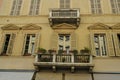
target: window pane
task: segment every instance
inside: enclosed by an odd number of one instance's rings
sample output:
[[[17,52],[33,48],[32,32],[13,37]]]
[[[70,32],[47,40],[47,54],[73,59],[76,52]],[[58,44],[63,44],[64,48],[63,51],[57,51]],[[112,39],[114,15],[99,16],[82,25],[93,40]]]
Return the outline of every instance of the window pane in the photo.
[[[30,8],[29,15],[38,15],[39,13],[40,0],[31,0],[31,4]]]
[[[18,15],[19,15],[21,7],[22,1],[23,0],[14,0],[13,3],[10,15],[15,15],[13,16]]]

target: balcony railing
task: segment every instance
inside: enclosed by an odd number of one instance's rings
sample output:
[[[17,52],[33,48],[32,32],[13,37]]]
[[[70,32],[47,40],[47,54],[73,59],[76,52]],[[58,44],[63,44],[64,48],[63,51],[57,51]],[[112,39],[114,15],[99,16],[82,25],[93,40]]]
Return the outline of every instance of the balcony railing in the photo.
[[[79,9],[51,9],[50,12],[49,17],[52,18],[76,18],[80,17],[79,13]]]
[[[92,56],[90,55],[80,55],[66,54],[60,54],[62,55],[56,54],[37,54],[35,60],[34,65],[40,67],[52,67],[55,72],[57,66],[58,67],[71,67],[71,70],[74,71],[75,67],[89,67],[90,69],[94,66],[92,62]]]
[[[51,25],[63,23],[73,24],[73,22],[75,26],[76,24],[78,27],[80,20],[80,14],[79,9],[50,9],[49,16],[49,20]]]

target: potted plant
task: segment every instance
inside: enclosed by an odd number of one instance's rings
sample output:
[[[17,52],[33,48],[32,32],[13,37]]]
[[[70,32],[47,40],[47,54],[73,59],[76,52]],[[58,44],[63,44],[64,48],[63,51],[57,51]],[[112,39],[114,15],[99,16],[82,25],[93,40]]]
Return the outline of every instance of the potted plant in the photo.
[[[49,49],[48,52],[51,53],[49,54],[56,53],[56,50],[53,49]]]
[[[46,49],[42,48],[38,48],[38,53],[42,53],[42,54],[46,53]]]
[[[85,49],[81,49],[80,52],[82,54],[89,54],[90,53],[90,49],[86,47],[83,48]]]
[[[71,52],[75,55],[79,54],[78,53],[78,49],[77,51],[76,49]]]

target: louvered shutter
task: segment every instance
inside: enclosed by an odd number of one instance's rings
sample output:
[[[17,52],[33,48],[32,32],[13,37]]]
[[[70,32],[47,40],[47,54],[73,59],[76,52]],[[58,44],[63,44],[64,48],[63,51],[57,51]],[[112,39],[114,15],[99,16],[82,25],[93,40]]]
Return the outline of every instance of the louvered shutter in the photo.
[[[52,39],[51,44],[51,48],[57,50],[58,48],[58,34],[54,32],[54,34],[53,32],[51,39],[52,37],[51,41]]]
[[[113,36],[109,33],[106,34],[106,38],[107,42],[106,43],[107,47],[106,45],[107,49],[107,52],[109,56],[115,56],[113,44],[112,37]]]
[[[16,35],[17,34],[12,33],[11,35],[10,33],[10,38],[8,46],[7,53],[5,54],[11,55],[12,53],[14,42]]]
[[[40,33],[38,33],[36,34],[35,43],[35,49],[34,53],[37,53],[37,51],[40,46]]]
[[[22,40],[23,42],[23,44],[22,47],[23,45],[22,50],[21,54],[24,55],[25,50],[26,40],[27,34],[23,34]]]
[[[115,48],[116,56],[120,56],[120,51],[119,44],[117,36],[117,33],[113,33],[113,37],[114,43]]]
[[[3,51],[3,49],[5,42],[5,34],[2,34],[2,36],[0,42],[0,55]]]
[[[94,33],[90,33],[90,40],[91,52],[92,55],[96,56],[95,46],[94,39]]]
[[[76,35],[76,33],[74,31],[71,35],[71,50],[73,50],[77,49],[77,43],[76,38],[77,40]]]

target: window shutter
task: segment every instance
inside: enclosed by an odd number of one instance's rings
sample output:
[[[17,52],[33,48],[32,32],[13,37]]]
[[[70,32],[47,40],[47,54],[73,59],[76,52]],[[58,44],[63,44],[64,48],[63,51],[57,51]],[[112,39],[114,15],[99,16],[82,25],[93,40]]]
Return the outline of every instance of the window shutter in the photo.
[[[11,55],[12,53],[14,42],[16,36],[17,35],[12,33],[10,36],[10,39],[7,52],[6,54]]]
[[[26,38],[27,34],[23,34],[23,39],[22,37],[23,43],[23,45],[21,54],[24,55],[25,46],[26,42]]]
[[[2,34],[2,36],[0,42],[1,46],[0,44],[0,55],[3,51],[4,44],[5,42],[5,34]]]
[[[36,34],[35,43],[35,49],[34,53],[37,53],[38,48],[40,45],[40,33],[38,33]]]
[[[53,33],[51,38],[52,38],[51,44],[51,48],[57,50],[58,48],[57,44],[58,46],[58,34],[55,32]]]
[[[71,50],[77,49],[77,46],[76,35],[74,31],[71,35]]]
[[[118,33],[113,33],[114,46],[115,48],[116,56],[120,56],[120,50],[118,41],[117,34]]]
[[[106,45],[107,49],[107,52],[109,56],[115,56],[113,44],[112,37],[113,36],[109,33],[107,33],[106,36],[106,41],[107,39],[106,43],[107,47]]]
[[[90,39],[88,40],[90,40],[91,52],[92,55],[96,56],[95,46],[94,39],[94,33],[90,33],[90,38],[89,36]]]

